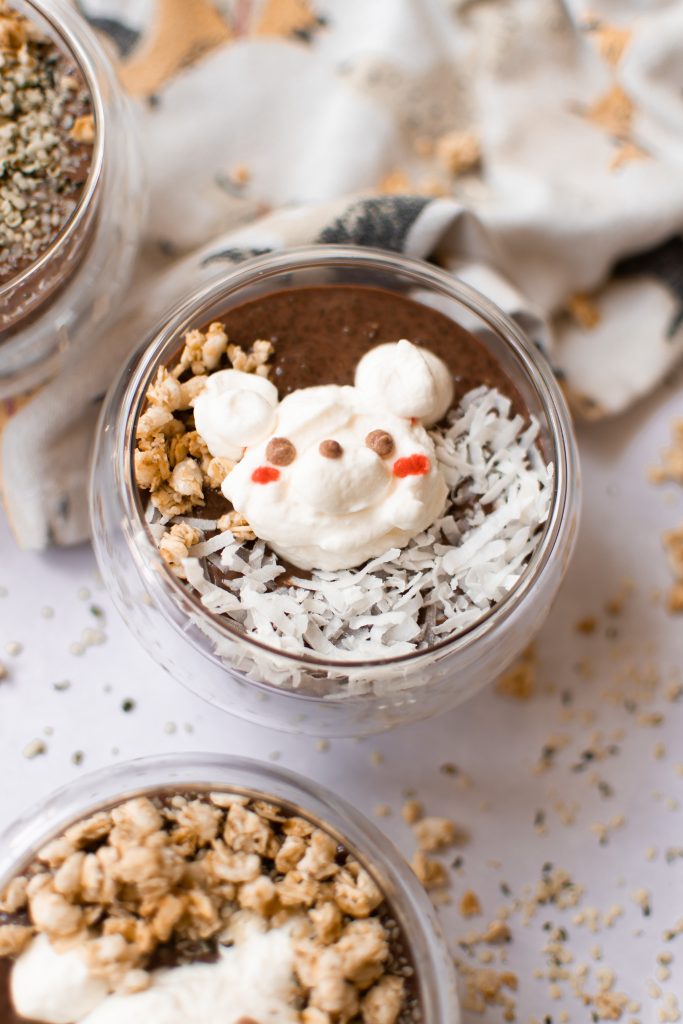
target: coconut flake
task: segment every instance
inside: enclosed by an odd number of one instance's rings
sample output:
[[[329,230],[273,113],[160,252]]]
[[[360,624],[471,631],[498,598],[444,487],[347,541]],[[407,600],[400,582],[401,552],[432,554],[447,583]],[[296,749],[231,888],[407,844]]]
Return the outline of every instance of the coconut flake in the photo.
[[[538,544],[550,510],[554,479],[553,466],[546,463],[536,443],[540,424],[512,414],[511,400],[494,390],[482,386],[466,394],[445,425],[430,431],[438,460],[450,489],[446,514],[402,549],[393,548],[357,569],[334,572],[313,571],[310,578],[288,576],[288,586],[276,582],[285,570],[262,540],[245,544],[226,531],[194,546],[183,563],[189,585],[201,595],[202,604],[212,613],[226,616],[244,632],[277,649],[295,653],[309,652],[342,660],[389,658],[428,647],[437,640],[458,635],[477,621],[516,586]],[[212,563],[228,574],[220,586],[207,579],[207,566]],[[210,530],[216,523],[178,516],[174,521]]]

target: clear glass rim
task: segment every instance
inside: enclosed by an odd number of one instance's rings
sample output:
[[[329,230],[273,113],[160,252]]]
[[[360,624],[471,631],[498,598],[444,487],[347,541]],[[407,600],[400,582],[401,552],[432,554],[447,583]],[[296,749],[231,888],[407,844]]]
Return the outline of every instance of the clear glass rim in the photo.
[[[293,665],[322,669],[346,670],[414,666],[421,660],[467,648],[496,628],[515,611],[546,566],[565,527],[571,510],[572,488],[577,480],[578,459],[568,407],[546,357],[528,340],[518,326],[484,295],[440,268],[414,258],[374,248],[343,245],[313,245],[288,249],[249,259],[185,297],[165,317],[163,326],[148,339],[141,354],[137,357],[124,397],[125,418],[120,422],[115,441],[116,473],[122,492],[126,520],[137,527],[134,537],[126,536],[133,555],[160,574],[178,600],[190,601],[197,613],[227,639],[253,647]],[[437,286],[478,317],[511,347],[543,409],[553,449],[554,475],[552,506],[540,542],[518,582],[500,602],[460,633],[427,648],[387,658],[365,659],[345,659],[285,651],[248,635],[227,620],[208,611],[196,595],[168,570],[141,509],[134,477],[134,426],[144,399],[143,387],[153,372],[160,352],[190,323],[197,324],[203,308],[257,278],[264,281],[289,269],[319,268],[324,265],[387,270],[414,277],[417,284]],[[268,691],[272,684],[261,683]],[[139,542],[144,537],[144,553]]]
[[[86,82],[92,101],[95,123],[95,139],[91,161],[86,181],[75,210],[49,245],[29,266],[0,286],[0,305],[6,300],[5,296],[30,284],[32,278],[38,277],[55,256],[77,233],[89,211],[103,173],[105,146],[105,123],[104,106],[93,55],[99,52],[99,45],[84,18],[75,11],[53,0],[52,5],[44,0],[13,0],[17,10],[22,13],[22,8],[33,9],[46,21],[68,55],[74,58]]]
[[[54,836],[96,810],[124,800],[162,790],[222,790],[262,795],[316,820],[347,845],[351,853],[367,867],[399,918],[409,945],[414,945],[415,961],[426,1024],[440,1024],[447,1020],[457,1024],[458,1012],[454,973],[433,907],[414,873],[396,846],[369,819],[341,797],[315,782],[280,766],[243,757],[200,751],[138,758],[89,772],[45,796],[29,808],[0,834],[0,889]]]

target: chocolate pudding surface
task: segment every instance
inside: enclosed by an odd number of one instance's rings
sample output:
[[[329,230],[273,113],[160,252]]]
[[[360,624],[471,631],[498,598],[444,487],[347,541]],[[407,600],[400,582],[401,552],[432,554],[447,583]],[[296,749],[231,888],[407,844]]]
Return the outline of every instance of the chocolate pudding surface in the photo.
[[[355,369],[361,357],[372,347],[404,338],[431,351],[445,361],[452,372],[455,384],[454,405],[469,390],[480,385],[496,388],[521,405],[510,380],[497,361],[479,340],[444,314],[396,292],[362,285],[321,285],[274,292],[226,310],[217,317],[225,326],[230,342],[247,348],[257,339],[271,340],[274,345],[271,379],[283,397],[295,389],[328,384],[353,384]]]

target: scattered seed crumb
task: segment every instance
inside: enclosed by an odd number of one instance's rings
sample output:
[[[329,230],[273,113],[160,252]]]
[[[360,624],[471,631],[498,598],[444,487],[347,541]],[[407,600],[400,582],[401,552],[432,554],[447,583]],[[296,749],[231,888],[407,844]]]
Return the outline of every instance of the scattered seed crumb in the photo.
[[[121,708],[124,713],[129,713],[135,710],[136,704],[133,699],[128,698],[123,700],[121,704]]]
[[[380,803],[375,806],[374,812],[377,817],[381,818],[385,818],[390,816],[392,812],[390,805],[384,803]]]
[[[80,766],[83,762],[85,755],[83,751],[77,750],[72,753],[71,758],[71,762],[76,766]]]
[[[384,755],[378,750],[373,750],[371,753],[371,763],[376,766],[383,764],[384,760]]]
[[[63,692],[67,690],[71,687],[71,682],[68,680],[61,680],[53,683],[53,689],[58,692]]]
[[[654,760],[663,760],[666,756],[666,745],[661,740],[654,745],[652,752],[652,756]]]
[[[22,653],[23,649],[23,644],[17,641],[12,641],[7,644],[5,649],[7,654],[12,657],[15,657]]]
[[[25,758],[32,759],[45,753],[47,749],[46,745],[42,739],[34,739],[25,746],[22,753]]]
[[[596,632],[598,623],[596,618],[592,616],[588,616],[580,619],[575,624],[575,630],[581,634],[590,635]]]
[[[402,815],[404,822],[408,825],[414,825],[423,815],[423,809],[421,803],[416,799],[410,799],[402,806]]]
[[[461,897],[459,904],[459,911],[462,917],[468,918],[476,916],[482,913],[482,909],[480,901],[477,895],[471,890],[466,890]]]
[[[177,731],[177,726],[175,722],[170,721],[165,723],[164,730],[165,734],[170,735],[174,735]]]
[[[79,599],[85,601],[90,599],[91,595],[90,590],[86,587],[80,587],[77,595]]]
[[[274,750],[269,753],[269,760],[276,762],[280,760],[282,755],[280,751]]]
[[[318,739],[315,744],[315,748],[317,752],[326,752],[329,748],[330,745],[328,740],[324,739]]]
[[[649,891],[644,888],[640,888],[631,892],[631,898],[634,903],[639,906],[644,916],[650,916],[651,912],[651,897]]]
[[[44,606],[41,610],[41,616],[45,619],[50,619],[54,617],[54,608],[50,606]]]
[[[534,647],[530,645],[513,667],[499,677],[496,684],[496,689],[498,693],[516,700],[523,701],[531,700],[536,688],[536,659]]]
[[[75,656],[82,656],[85,652],[86,649],[84,644],[80,642],[73,642],[69,647],[70,653]]]
[[[7,679],[9,675],[9,671],[5,663],[0,661],[0,681]]]

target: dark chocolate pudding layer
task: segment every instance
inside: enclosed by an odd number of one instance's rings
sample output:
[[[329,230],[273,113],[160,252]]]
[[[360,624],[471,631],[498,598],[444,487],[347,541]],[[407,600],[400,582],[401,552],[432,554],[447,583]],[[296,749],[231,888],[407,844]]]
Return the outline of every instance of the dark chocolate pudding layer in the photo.
[[[479,340],[444,314],[395,292],[373,287],[349,285],[332,285],[293,289],[268,294],[219,314],[231,342],[247,348],[257,339],[270,339],[274,344],[271,379],[282,397],[295,389],[328,384],[353,384],[354,373],[361,356],[378,344],[405,339],[429,349],[449,365],[456,385],[454,403],[472,388],[481,385],[497,388],[520,404],[511,383],[496,360]]]

